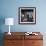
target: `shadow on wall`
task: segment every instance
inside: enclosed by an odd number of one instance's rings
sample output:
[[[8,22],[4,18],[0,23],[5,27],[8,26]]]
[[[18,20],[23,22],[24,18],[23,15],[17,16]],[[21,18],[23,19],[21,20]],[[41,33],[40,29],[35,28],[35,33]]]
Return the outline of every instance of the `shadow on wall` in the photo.
[[[0,46],[3,46],[3,35],[4,33],[2,31],[2,26],[5,22],[5,17],[4,16],[0,16]]]

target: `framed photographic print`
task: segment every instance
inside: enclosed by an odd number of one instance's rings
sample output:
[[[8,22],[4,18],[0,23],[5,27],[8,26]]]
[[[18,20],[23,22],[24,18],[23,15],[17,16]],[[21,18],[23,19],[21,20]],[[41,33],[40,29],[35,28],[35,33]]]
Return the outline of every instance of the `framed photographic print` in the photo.
[[[36,24],[36,8],[34,7],[20,7],[19,10],[19,23],[22,24]]]

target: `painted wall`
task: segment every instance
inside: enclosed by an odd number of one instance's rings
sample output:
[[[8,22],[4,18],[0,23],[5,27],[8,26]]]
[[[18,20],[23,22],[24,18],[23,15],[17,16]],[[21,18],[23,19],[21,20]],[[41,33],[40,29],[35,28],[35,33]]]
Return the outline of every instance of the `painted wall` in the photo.
[[[38,31],[43,32],[44,32],[44,35],[46,35],[46,0],[0,0],[0,22],[1,20],[0,25],[0,32],[8,32],[8,26],[3,23],[5,22],[4,19],[8,17],[12,17],[16,20],[13,21],[15,22],[13,26],[11,26],[11,31],[14,32],[26,32],[29,31],[29,32],[33,31],[31,32],[35,31],[40,32]],[[20,7],[36,7],[36,24],[34,25],[28,24],[30,25],[23,25],[25,24],[21,25],[23,24],[18,24],[18,17],[19,15],[18,10],[19,12],[18,8]],[[45,42],[45,44],[46,44],[46,43]]]
[[[46,5],[46,0],[1,0],[1,11],[0,18],[3,17],[1,18],[5,17],[4,18],[8,17],[12,17],[16,20],[14,20],[15,22],[14,26],[11,27],[11,31],[23,31],[21,32],[26,31],[36,31],[45,32],[46,30],[46,8],[45,3]],[[19,12],[18,8],[21,7],[36,7],[36,24],[34,25],[29,24],[31,25],[22,25],[18,24],[18,17],[19,15],[18,10]],[[8,27],[7,26],[3,24],[1,27],[2,32],[8,31]]]

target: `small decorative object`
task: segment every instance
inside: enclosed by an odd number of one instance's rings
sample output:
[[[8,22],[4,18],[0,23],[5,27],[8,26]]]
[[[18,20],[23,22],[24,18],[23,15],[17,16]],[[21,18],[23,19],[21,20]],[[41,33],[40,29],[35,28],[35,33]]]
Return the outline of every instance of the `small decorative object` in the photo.
[[[30,35],[27,33],[25,33],[25,35]]]
[[[31,34],[32,36],[32,32],[26,32],[25,35],[30,35]]]
[[[30,32],[26,32],[25,35],[39,35],[36,33]]]
[[[28,34],[32,34],[32,32],[27,32]]]
[[[20,7],[19,10],[19,23],[24,24],[36,24],[36,8],[34,7]]]
[[[9,30],[8,34],[11,35],[10,30],[10,25],[13,25],[14,23],[14,19],[12,18],[6,18],[5,20],[5,24],[8,25],[9,25]]]

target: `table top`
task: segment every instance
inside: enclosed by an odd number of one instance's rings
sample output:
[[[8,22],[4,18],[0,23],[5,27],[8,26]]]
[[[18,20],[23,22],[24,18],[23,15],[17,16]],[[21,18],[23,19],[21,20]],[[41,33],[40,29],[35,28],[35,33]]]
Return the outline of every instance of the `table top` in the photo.
[[[43,39],[43,35],[39,32],[31,32],[33,33],[28,35],[24,33],[28,33],[26,32],[11,32],[11,35],[9,35],[6,31],[4,34],[4,38],[7,39]],[[39,35],[35,35],[35,33],[37,34]]]

